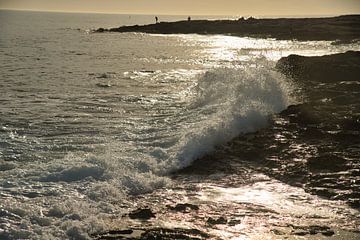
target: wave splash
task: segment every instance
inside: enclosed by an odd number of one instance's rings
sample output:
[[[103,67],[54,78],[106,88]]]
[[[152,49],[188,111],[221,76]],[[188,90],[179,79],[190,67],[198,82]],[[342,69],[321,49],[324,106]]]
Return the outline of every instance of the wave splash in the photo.
[[[159,126],[146,126],[153,129],[154,139],[156,135],[167,143],[163,145],[157,143],[146,142],[145,146],[140,142],[121,142],[120,147],[117,141],[109,143],[107,153],[89,158],[75,168],[70,164],[69,168],[63,167],[60,172],[56,171],[42,177],[39,181],[52,182],[62,181],[69,182],[76,181],[90,177],[99,180],[104,180],[120,190],[120,195],[125,194],[136,195],[146,193],[165,186],[171,185],[171,181],[166,177],[169,173],[188,166],[197,159],[214,151],[216,147],[226,143],[241,134],[256,131],[267,126],[269,118],[273,113],[279,112],[287,107],[291,102],[292,86],[283,75],[266,67],[248,67],[241,69],[235,69],[223,68],[210,70],[200,75],[194,87],[186,100],[186,105],[178,109],[179,116],[173,116],[166,127],[169,129],[167,136],[161,135],[165,131]]]
[[[175,158],[176,162],[175,167],[180,168],[188,166],[196,159],[201,157],[214,150],[216,146],[223,144],[241,134],[249,132],[253,132],[265,127],[268,123],[269,117],[271,114],[279,112],[287,107],[292,102],[291,95],[293,87],[284,76],[277,72],[264,67],[249,67],[244,69],[233,69],[225,68],[212,70],[207,72],[200,78],[196,87],[196,95],[190,108],[191,116],[195,121],[190,123],[186,126],[178,143],[174,148],[176,149]]]

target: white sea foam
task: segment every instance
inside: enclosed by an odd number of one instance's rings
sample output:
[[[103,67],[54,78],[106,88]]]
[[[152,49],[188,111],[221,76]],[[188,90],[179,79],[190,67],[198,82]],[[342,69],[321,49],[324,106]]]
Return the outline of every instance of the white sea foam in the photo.
[[[180,168],[187,166],[196,159],[214,150],[215,146],[222,145],[240,134],[255,131],[266,126],[270,115],[285,109],[291,100],[290,96],[292,91],[292,87],[288,82],[285,77],[274,71],[264,67],[250,67],[245,69],[231,69],[225,68],[212,70],[205,73],[199,80],[196,90],[196,95],[189,111],[192,117],[192,121],[185,126],[178,144],[174,147],[175,151],[176,166]]]
[[[141,126],[139,130],[134,130],[137,134],[144,133],[144,138],[152,137],[143,145],[134,146],[134,143],[120,143],[116,141],[108,145],[106,154],[86,158],[85,164],[73,166],[70,162],[68,167],[60,169],[41,178],[42,181],[63,181],[68,182],[82,180],[88,177],[99,180],[111,181],[114,186],[129,194],[134,195],[146,193],[158,188],[168,186],[172,183],[166,176],[169,172],[189,166],[195,160],[214,151],[215,147],[224,144],[240,134],[256,131],[266,126],[271,115],[286,108],[291,101],[292,86],[285,77],[268,67],[249,67],[238,69],[220,68],[207,71],[197,76],[197,83],[190,91],[185,108],[180,109],[182,118],[180,122],[176,117],[169,119],[178,125],[164,134],[160,126]],[[95,200],[99,196],[118,194],[111,190],[99,191],[101,184],[94,188],[95,192],[89,195]],[[169,146],[162,146],[152,140],[158,138],[166,140]],[[104,188],[109,188],[105,181]],[[75,162],[72,157],[68,161]],[[153,129],[149,132],[143,129]]]

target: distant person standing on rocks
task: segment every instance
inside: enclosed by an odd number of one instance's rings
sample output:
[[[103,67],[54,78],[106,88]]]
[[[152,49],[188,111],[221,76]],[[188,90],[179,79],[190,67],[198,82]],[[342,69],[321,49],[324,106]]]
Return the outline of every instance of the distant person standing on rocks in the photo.
[[[156,24],[158,23],[158,18],[159,17],[155,16]]]
[[[191,17],[189,15],[188,17],[188,21],[191,21]]]

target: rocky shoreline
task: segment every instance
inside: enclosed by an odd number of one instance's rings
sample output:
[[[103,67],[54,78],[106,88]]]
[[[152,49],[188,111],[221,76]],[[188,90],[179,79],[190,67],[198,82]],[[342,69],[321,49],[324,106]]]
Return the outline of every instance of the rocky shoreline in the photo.
[[[267,19],[259,19],[251,18],[247,19],[241,18],[237,20],[199,20],[168,22],[162,22],[155,24],[144,25],[124,26],[109,29],[101,28],[94,31],[98,33],[105,32],[137,32],[161,34],[224,34],[244,37],[267,38],[273,38],[281,40],[290,40],[294,39],[301,40],[320,40],[337,41],[343,43],[348,43],[360,39],[360,15],[344,15],[344,16],[321,18],[289,18]]]
[[[348,52],[336,54],[321,56],[308,57],[296,55],[292,55],[280,59],[275,67],[283,73],[299,81],[312,81],[328,83],[330,82],[349,81],[359,81],[360,71],[360,51],[348,51]]]
[[[360,145],[360,116],[354,112],[360,108],[358,100],[359,86],[360,52],[351,51],[344,53],[315,57],[307,57],[292,55],[279,60],[276,69],[296,81],[306,93],[304,103],[290,106],[284,111],[273,117],[273,123],[269,128],[238,137],[226,145],[218,148],[215,152],[195,161],[193,165],[173,174],[173,179],[179,187],[170,190],[162,189],[144,196],[134,196],[134,208],[114,221],[111,230],[91,235],[95,239],[228,239],[230,235],[261,239],[297,239],[301,238],[316,239],[358,239],[360,235],[358,211],[360,207],[360,167],[359,154],[355,147]],[[290,213],[263,203],[221,200],[221,192],[211,195],[218,185],[227,194],[226,189],[232,188],[241,190],[229,197],[238,197],[254,188],[268,185],[275,189],[290,185],[296,187],[279,193],[285,195],[285,201],[294,201],[294,209],[290,208]],[[328,217],[321,215],[320,211],[327,207],[331,212],[336,206],[336,200],[348,203],[352,208],[343,208],[335,210],[335,215]],[[305,205],[317,210],[312,215],[302,210],[298,213],[292,213],[297,205],[302,209]],[[303,196],[290,193],[295,189],[304,189],[308,195]],[[333,93],[321,87],[328,83],[332,88],[343,91]],[[346,217],[334,218],[342,211],[350,211],[344,215],[352,219],[350,223]],[[338,100],[340,92],[349,98],[345,103]],[[325,100],[339,102],[331,108]],[[319,204],[316,196],[326,199],[324,204]],[[350,117],[343,114],[350,111],[355,113]],[[211,198],[202,198],[204,194],[210,194]],[[268,177],[255,177],[260,173]],[[257,229],[262,229],[263,233],[256,233]],[[240,187],[245,187],[243,193]]]

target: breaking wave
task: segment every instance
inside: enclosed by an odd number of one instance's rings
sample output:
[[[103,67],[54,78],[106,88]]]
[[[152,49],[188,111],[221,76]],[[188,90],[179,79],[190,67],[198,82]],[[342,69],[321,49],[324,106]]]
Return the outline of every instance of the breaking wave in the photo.
[[[286,108],[292,101],[291,94],[293,91],[293,87],[284,76],[275,71],[271,70],[267,67],[250,67],[243,69],[232,69],[226,68],[211,70],[201,76],[196,87],[196,94],[190,106],[189,112],[193,121],[185,124],[183,134],[174,148],[176,149],[175,158],[177,162],[176,167],[182,168],[190,165],[194,160],[203,156],[213,151],[216,146],[226,143],[238,135],[249,132],[253,132],[265,127],[268,124],[269,116]]]

